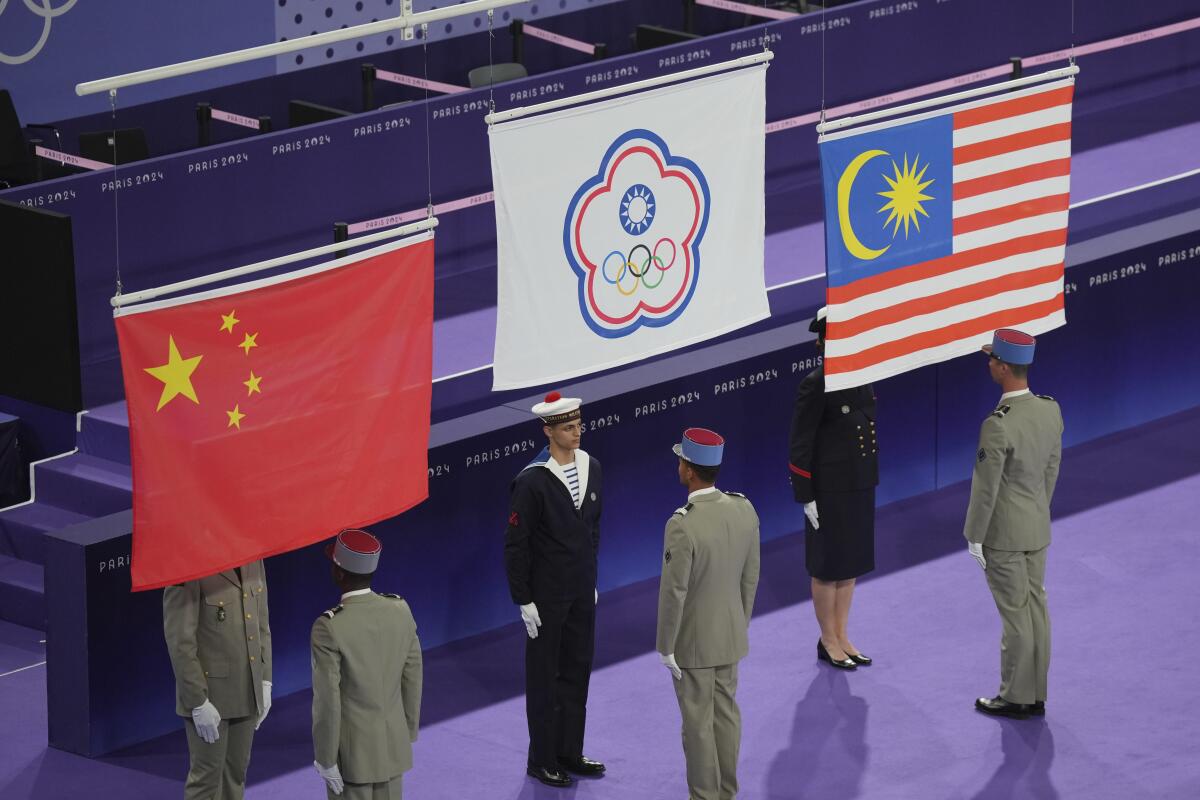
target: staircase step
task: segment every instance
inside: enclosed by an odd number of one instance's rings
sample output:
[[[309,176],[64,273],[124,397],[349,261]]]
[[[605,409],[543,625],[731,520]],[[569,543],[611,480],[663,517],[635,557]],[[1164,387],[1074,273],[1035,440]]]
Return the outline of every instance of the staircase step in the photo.
[[[0,512],[0,555],[9,556],[38,564],[44,564],[45,536],[46,531],[56,531],[87,520],[89,516],[40,502],[33,502]]]
[[[93,517],[103,516],[132,508],[132,479],[129,465],[83,453],[77,454],[39,464],[35,467],[35,501]]]
[[[7,556],[0,555],[0,619],[16,624],[44,631],[46,630],[46,605],[44,593],[44,571],[40,565]]]
[[[127,465],[131,463],[128,420],[126,403],[122,401],[91,409],[82,416],[78,444],[81,452]]]

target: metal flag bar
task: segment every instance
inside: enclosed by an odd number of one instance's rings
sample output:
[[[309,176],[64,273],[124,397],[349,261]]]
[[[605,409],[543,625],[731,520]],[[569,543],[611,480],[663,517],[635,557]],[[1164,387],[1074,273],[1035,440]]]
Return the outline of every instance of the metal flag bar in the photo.
[[[665,84],[677,82],[719,72],[732,70],[771,61],[775,55],[770,50],[752,55],[745,56],[732,60],[659,76],[631,83],[619,85],[569,97],[560,98],[531,106],[520,107],[498,112],[492,112],[485,116],[485,121],[489,124],[503,122],[564,107],[590,102],[608,97],[642,90]]]
[[[110,299],[110,304],[116,309],[175,293],[321,256],[380,241],[401,237],[436,228],[439,222],[435,216],[411,224],[370,234],[350,240],[321,246],[289,255],[254,263],[244,266],[137,292],[116,295]]]
[[[976,88],[938,97],[929,98],[911,103],[817,124],[817,132],[822,135],[846,128],[885,118],[904,114],[921,109],[939,105],[949,104],[970,98],[1003,91],[1008,91],[1037,83],[1076,75],[1079,71],[1079,66],[1071,66],[1031,76]]]
[[[414,14],[402,14],[395,17],[282,42],[278,42],[77,84],[75,90],[77,95],[84,96],[157,81],[216,68],[275,56],[381,33],[414,28],[437,21],[524,3],[530,0],[474,0]]]

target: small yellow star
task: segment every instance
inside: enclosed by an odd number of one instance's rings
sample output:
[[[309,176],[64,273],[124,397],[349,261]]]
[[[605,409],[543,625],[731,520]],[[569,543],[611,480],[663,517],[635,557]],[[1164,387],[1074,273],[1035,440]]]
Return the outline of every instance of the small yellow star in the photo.
[[[249,379],[242,384],[248,387],[248,397],[254,393],[261,393],[260,384],[262,377],[254,374],[251,369]]]
[[[168,362],[163,365],[143,369],[164,384],[156,410],[160,410],[176,396],[181,394],[197,404],[199,402],[190,378],[203,356],[199,355],[185,359],[181,357],[172,336],[169,336],[169,347]]]
[[[244,349],[247,356],[251,348],[258,346],[255,340],[257,335],[257,332],[253,334],[246,333],[242,343],[238,346]]]
[[[232,311],[227,315],[221,315],[223,323],[219,331],[227,331],[232,333],[234,326],[240,322],[235,316],[236,311]]]
[[[229,418],[229,421],[227,427],[234,427],[240,430],[240,422],[246,415],[240,412],[239,405],[235,404],[235,408],[231,411],[226,412]]]

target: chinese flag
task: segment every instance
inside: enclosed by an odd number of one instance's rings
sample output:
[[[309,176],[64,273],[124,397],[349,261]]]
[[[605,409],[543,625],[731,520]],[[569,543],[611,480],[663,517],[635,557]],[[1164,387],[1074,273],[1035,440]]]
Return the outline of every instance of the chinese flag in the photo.
[[[117,311],[116,323],[130,423],[134,509],[132,589],[150,589],[201,577],[331,537],[342,528],[362,526],[396,515],[426,499],[432,356],[433,239],[429,233],[295,273]]]

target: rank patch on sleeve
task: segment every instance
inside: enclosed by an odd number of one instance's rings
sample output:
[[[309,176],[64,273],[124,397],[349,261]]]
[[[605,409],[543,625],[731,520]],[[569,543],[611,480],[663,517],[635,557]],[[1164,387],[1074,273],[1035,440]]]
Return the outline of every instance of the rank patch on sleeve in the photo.
[[[520,525],[519,515],[516,511],[512,511],[509,518],[508,522],[509,526],[513,526],[515,527]]]
[[[671,553],[668,549],[665,554],[664,558],[665,562],[669,563],[671,559]]]
[[[977,459],[981,462],[985,460],[986,456],[985,450],[982,448],[978,450]]]

